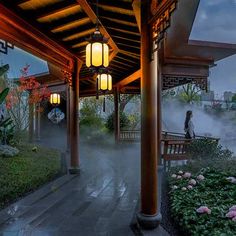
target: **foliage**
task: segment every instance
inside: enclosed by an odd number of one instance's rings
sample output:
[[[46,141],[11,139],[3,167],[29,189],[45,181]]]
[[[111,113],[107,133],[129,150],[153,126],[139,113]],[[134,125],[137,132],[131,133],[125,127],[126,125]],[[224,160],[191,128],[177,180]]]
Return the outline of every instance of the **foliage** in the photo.
[[[5,88],[0,94],[0,105],[4,102],[9,92],[9,88]]]
[[[15,132],[15,127],[11,118],[10,117],[0,122],[0,140],[2,144],[10,144],[13,139]]]
[[[231,101],[234,102],[236,102],[236,95],[235,93],[232,97]]]
[[[212,161],[213,162],[219,160],[219,161],[223,161],[231,159],[233,154],[230,150],[226,149],[225,149],[215,141],[211,139],[206,138],[204,139],[196,139],[192,141],[188,148],[189,154],[190,152],[191,160],[193,160],[198,162],[200,161],[204,162],[206,165],[210,165]]]
[[[50,92],[46,86],[42,86],[39,82],[37,82],[36,78],[32,76],[28,76],[29,65],[26,65],[21,71],[21,76],[19,80],[18,84],[14,84],[7,97],[6,102],[6,106],[13,121],[16,127],[17,132],[18,131],[27,129],[29,125],[29,113],[38,112],[42,111],[41,103],[47,100],[50,95]]]
[[[37,152],[32,151],[33,146],[28,144],[21,144],[18,148],[20,152],[16,157],[12,158],[4,158],[0,156],[0,208],[14,200],[35,189],[52,179],[59,172],[60,168],[60,156],[58,151],[50,149],[39,147]]]
[[[121,130],[126,128],[129,127],[129,120],[127,116],[124,112],[120,112],[120,128]],[[114,124],[115,114],[114,112],[110,114],[107,119],[106,124],[106,128],[111,132],[115,131],[114,130]]]
[[[96,100],[96,98],[84,98],[81,102],[82,109],[81,107],[80,112],[80,128],[81,126],[83,131],[83,127],[88,127],[97,129],[98,128],[102,128],[103,126],[103,121],[101,116],[102,104],[102,100]]]
[[[182,86],[180,90],[179,90],[177,94],[177,98],[182,102],[191,104],[191,103],[195,102],[199,102],[200,100],[200,96],[199,92],[201,91],[200,88],[195,84],[189,83],[187,84]]]
[[[140,120],[141,116],[140,118],[140,113],[136,112],[135,113],[129,114],[127,118],[128,118],[129,129],[133,130],[137,129],[138,124],[140,124]],[[139,128],[140,130],[140,127]]]
[[[236,235],[236,222],[226,217],[229,208],[235,205],[236,191],[236,184],[229,182],[226,178],[230,176],[235,176],[236,172],[219,172],[218,170],[211,168],[205,168],[194,174],[192,172],[192,178],[196,179],[197,183],[190,191],[187,187],[190,179],[182,178],[179,179],[171,177],[169,179],[169,183],[172,190],[170,191],[171,213],[174,219],[179,225],[182,230],[184,235],[202,236],[207,235],[211,235],[215,236],[224,235],[231,236]],[[200,214],[195,211],[202,206],[206,206],[211,210],[211,214]],[[204,175],[205,179],[199,182],[196,177],[199,174]]]
[[[0,156],[5,157],[12,157],[18,154],[19,152],[20,151],[16,148],[12,147],[8,145],[0,145]]]

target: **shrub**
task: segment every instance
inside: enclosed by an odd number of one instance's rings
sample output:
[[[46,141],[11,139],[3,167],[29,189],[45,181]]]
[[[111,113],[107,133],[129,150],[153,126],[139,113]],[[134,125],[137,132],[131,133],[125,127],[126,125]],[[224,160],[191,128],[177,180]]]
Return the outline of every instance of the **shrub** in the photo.
[[[185,178],[176,179],[176,176],[180,174],[169,176],[169,182],[171,189],[170,193],[171,209],[171,213],[174,219],[179,225],[182,230],[184,235],[202,236],[207,235],[224,235],[231,236],[236,235],[236,222],[226,216],[229,210],[229,208],[235,205],[236,191],[236,185],[226,179],[230,176],[235,176],[236,172],[220,172],[212,168],[205,168],[197,172],[190,177],[196,180],[197,184],[189,188],[189,179]],[[201,214],[196,211],[202,206],[206,206],[211,210],[207,213]],[[203,180],[198,180],[199,173],[205,177]]]
[[[190,155],[191,159],[201,161],[201,160],[210,161],[214,160],[214,161],[218,159],[219,160],[227,160],[232,158],[233,154],[229,149],[223,149],[223,147],[216,142],[210,139],[206,138],[204,139],[197,139],[192,141],[188,148]]]
[[[120,115],[120,128],[121,130],[126,128],[129,127],[129,120],[127,116],[124,112],[121,112]],[[115,117],[114,112],[110,114],[107,119],[106,124],[106,128],[111,132],[115,131],[114,130],[114,119]]]

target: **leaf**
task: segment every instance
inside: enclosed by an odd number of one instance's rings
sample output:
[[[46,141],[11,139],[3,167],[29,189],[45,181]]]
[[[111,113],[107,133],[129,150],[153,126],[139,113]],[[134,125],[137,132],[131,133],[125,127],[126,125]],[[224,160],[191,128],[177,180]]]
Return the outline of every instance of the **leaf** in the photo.
[[[2,104],[5,100],[9,92],[9,88],[5,88],[0,94],[0,104]]]

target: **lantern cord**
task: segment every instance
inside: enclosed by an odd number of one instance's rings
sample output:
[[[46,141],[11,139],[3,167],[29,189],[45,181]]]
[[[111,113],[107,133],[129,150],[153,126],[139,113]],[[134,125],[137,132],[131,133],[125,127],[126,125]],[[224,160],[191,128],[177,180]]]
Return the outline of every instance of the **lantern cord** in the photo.
[[[104,95],[103,104],[103,112],[105,112],[105,97]]]
[[[99,99],[98,88],[98,78],[96,81],[96,99],[98,100]]]
[[[99,23],[98,16],[98,0],[96,0],[96,17],[97,15],[96,24],[96,29],[99,30],[98,23]]]

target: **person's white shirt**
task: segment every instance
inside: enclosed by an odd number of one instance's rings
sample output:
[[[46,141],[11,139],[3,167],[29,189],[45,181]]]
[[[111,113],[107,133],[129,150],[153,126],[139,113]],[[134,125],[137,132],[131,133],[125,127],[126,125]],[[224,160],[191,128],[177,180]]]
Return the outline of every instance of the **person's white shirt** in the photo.
[[[194,136],[194,126],[192,120],[191,122],[191,118],[188,123],[188,129],[187,130],[191,138],[195,137]]]

